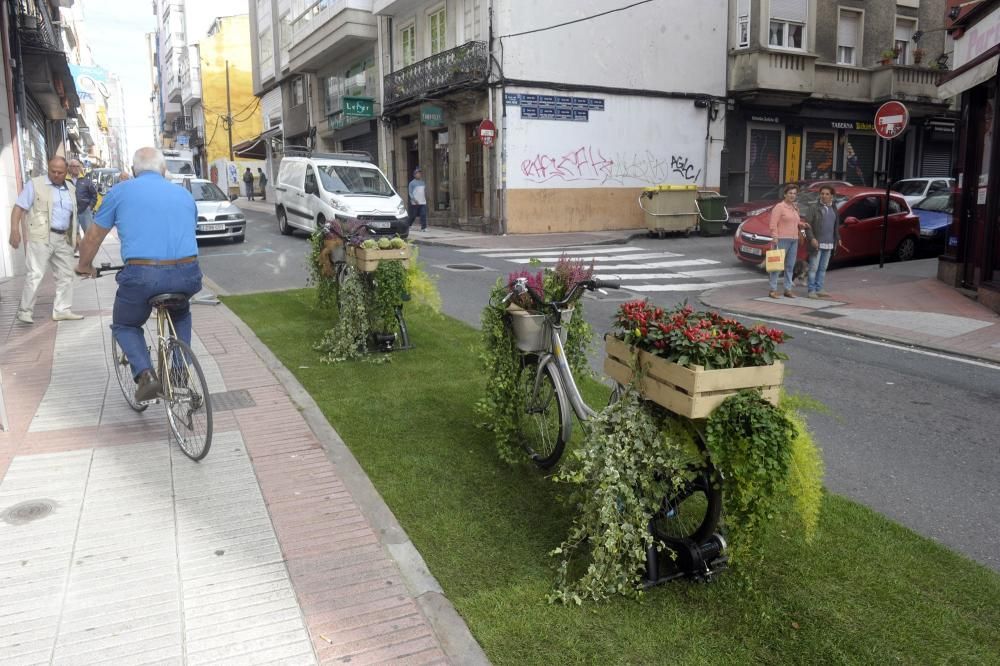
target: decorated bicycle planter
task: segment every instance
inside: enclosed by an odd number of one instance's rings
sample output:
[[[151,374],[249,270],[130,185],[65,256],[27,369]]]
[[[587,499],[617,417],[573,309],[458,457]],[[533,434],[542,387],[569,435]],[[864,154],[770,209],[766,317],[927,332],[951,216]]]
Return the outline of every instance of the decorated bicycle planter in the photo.
[[[771,365],[707,370],[701,366],[687,367],[629,345],[610,334],[606,339],[605,373],[621,385],[631,385],[635,377],[634,366],[641,368],[641,376],[637,386],[642,397],[655,403],[676,414],[693,419],[705,419],[730,396],[748,388],[759,388],[765,400],[774,405],[778,404],[784,371],[783,362],[775,360]]]
[[[533,353],[546,349],[549,344],[552,327],[548,315],[535,313],[524,309],[516,304],[512,304],[507,307],[507,313],[510,317],[510,321],[517,348],[522,352]],[[570,324],[574,310],[573,306],[560,311],[562,325]],[[560,328],[560,340],[564,345],[567,340],[568,328]]]
[[[348,264],[363,272],[372,272],[376,271],[381,261],[401,261],[404,268],[408,268],[410,263],[411,251],[409,244],[401,247],[374,248],[352,245],[347,245],[346,259]]]

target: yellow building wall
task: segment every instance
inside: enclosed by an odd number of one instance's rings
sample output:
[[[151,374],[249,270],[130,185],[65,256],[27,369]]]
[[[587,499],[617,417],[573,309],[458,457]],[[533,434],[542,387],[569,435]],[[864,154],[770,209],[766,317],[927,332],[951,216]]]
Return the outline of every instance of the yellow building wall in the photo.
[[[202,101],[205,111],[205,135],[207,160],[210,165],[217,159],[229,159],[229,138],[223,119],[227,114],[226,81],[226,65],[228,60],[231,107],[234,120],[232,130],[232,146],[254,138],[262,131],[261,115],[258,108],[259,102],[253,93],[249,20],[247,14],[220,18],[221,28],[213,35],[200,40],[201,75],[202,81]]]

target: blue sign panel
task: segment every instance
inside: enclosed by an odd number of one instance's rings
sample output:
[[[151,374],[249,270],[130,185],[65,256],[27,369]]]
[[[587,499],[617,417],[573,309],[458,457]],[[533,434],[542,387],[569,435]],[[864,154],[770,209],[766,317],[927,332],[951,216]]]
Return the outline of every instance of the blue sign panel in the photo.
[[[545,119],[555,119],[556,115],[556,110],[552,108],[539,108],[539,114],[540,118]]]
[[[505,93],[505,105],[521,107],[521,119],[538,119],[589,122],[589,111],[605,111],[605,100],[598,98],[588,98],[557,95],[549,95],[518,93]]]
[[[516,93],[505,93],[505,100],[504,98],[505,105],[512,106],[519,106],[521,102],[521,96]]]
[[[539,109],[536,107],[531,107],[521,106],[521,119],[539,119]]]
[[[589,112],[584,109],[573,109],[573,120],[583,122],[589,122]]]

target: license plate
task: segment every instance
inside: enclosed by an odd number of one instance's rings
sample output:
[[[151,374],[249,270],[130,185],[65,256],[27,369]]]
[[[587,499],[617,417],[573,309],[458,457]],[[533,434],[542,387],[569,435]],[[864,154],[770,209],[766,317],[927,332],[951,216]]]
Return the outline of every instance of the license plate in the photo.
[[[368,224],[366,225],[374,229],[390,229],[391,223],[387,221],[371,221],[366,223]]]
[[[764,251],[759,248],[754,247],[745,245],[740,245],[740,252],[756,256],[762,256]]]
[[[208,232],[213,231],[223,231],[227,228],[225,224],[207,224],[199,226],[199,230]]]

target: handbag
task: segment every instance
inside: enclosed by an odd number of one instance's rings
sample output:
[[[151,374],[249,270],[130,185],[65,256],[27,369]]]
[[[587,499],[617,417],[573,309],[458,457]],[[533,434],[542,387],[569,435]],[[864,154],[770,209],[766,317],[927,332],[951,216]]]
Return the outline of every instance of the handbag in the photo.
[[[780,272],[785,270],[785,259],[786,249],[771,249],[766,251],[765,260],[765,267],[767,272]]]

